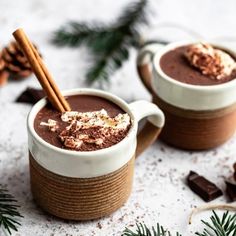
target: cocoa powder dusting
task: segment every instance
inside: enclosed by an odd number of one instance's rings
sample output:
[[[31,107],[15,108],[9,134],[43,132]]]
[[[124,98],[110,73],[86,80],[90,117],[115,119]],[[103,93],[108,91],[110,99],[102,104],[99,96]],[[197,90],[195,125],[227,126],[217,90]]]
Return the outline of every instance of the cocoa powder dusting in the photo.
[[[216,67],[211,67],[210,69],[206,66],[204,73],[198,68],[192,65],[186,57],[188,53],[189,47],[192,45],[187,45],[185,46],[181,46],[169,51],[162,56],[160,60],[160,66],[164,73],[173,79],[184,83],[203,86],[214,85],[225,83],[232,80],[236,78],[236,70],[232,70],[232,73],[225,75],[224,73],[219,75],[217,70],[213,69]],[[235,55],[232,55],[230,52],[224,51],[232,57],[235,62],[236,60]],[[203,64],[202,57],[200,61],[195,61],[194,63],[198,62],[199,67]],[[216,76],[221,79],[216,79],[212,78],[212,70]],[[221,49],[219,48],[213,48],[216,49]],[[206,61],[208,62],[208,58]]]
[[[62,114],[54,110],[49,106],[44,107],[37,115],[36,117],[34,126],[36,131],[44,140],[53,145],[65,149],[80,151],[93,151],[110,147],[121,141],[127,134],[131,125],[130,116],[115,104],[109,101],[99,97],[86,95],[77,95],[75,96],[71,96],[67,98],[73,110],[72,112],[66,112]]]
[[[82,143],[80,147],[78,148],[71,147],[71,148],[63,146],[63,148],[80,151],[93,151],[110,147],[118,143],[127,135],[129,128],[127,130],[121,131],[116,134],[111,135],[104,137],[103,142],[102,144],[97,145],[96,143],[92,143],[86,142]],[[101,128],[97,127],[95,128],[93,128],[85,129],[77,133],[79,134],[76,135],[83,133],[83,135],[88,135],[89,139],[94,139],[101,138],[101,132],[98,130]],[[72,136],[72,133],[69,131],[61,131],[67,136]]]

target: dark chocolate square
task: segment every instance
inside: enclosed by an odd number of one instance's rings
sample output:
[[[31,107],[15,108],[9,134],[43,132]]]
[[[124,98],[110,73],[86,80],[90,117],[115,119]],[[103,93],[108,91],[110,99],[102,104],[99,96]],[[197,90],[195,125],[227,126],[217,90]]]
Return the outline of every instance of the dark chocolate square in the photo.
[[[190,171],[190,172],[187,178],[188,185],[192,191],[196,193],[199,196],[205,201],[208,202],[213,200],[223,195],[222,191],[213,183],[208,180],[204,177],[197,174],[196,172]]]

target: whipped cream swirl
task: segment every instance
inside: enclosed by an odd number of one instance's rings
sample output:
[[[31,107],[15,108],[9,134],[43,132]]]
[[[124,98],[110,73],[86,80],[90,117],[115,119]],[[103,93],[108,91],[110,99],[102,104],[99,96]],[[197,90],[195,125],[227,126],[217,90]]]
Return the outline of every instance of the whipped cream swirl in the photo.
[[[192,65],[200,70],[202,74],[207,75],[211,78],[214,79],[219,80],[223,79],[228,76],[230,76],[232,72],[236,69],[236,64],[234,59],[227,53],[222,50],[213,48],[210,44],[204,43],[195,43],[197,44],[190,45],[187,50],[185,55],[188,60],[190,63]]]

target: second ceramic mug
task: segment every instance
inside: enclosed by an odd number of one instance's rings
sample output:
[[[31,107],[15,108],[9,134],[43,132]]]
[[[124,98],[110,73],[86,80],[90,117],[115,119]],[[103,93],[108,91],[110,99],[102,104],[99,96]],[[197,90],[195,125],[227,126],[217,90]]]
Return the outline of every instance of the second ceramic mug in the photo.
[[[108,148],[99,150],[82,152],[63,149],[53,146],[42,139],[36,132],[34,128],[34,120],[36,115],[46,104],[46,99],[40,100],[32,109],[29,115],[27,124],[28,132],[31,188],[34,199],[43,209],[52,214],[65,219],[80,220],[85,220],[98,218],[109,214],[116,210],[123,205],[128,198],[131,192],[135,157],[147,148],[158,136],[164,124],[164,116],[162,112],[155,104],[145,101],[138,101],[128,104],[117,96],[109,93],[93,89],[77,89],[64,92],[64,96],[75,95],[88,95],[102,97],[116,104],[131,116],[131,127],[125,138],[118,143]],[[137,136],[138,122],[145,117],[149,118],[146,124]]]
[[[228,82],[217,85],[204,86],[198,85],[193,85],[180,82],[170,77],[163,72],[160,66],[160,58],[168,51],[181,46],[190,44],[194,42],[179,42],[170,44],[166,46],[154,43],[146,45],[139,51],[137,62],[137,66],[140,77],[145,86],[151,93],[153,97],[153,101],[163,110],[166,118],[166,122],[160,138],[170,144],[179,148],[194,150],[199,150],[212,148],[224,143],[234,134],[236,127],[236,79]],[[215,47],[219,47],[235,55],[236,53],[228,48],[219,45],[213,44]]]

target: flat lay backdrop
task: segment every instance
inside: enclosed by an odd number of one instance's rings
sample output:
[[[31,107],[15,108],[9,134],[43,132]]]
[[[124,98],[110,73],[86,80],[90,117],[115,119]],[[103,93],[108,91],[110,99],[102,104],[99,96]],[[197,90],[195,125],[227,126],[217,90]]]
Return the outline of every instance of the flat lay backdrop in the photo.
[[[29,178],[27,148],[26,117],[32,106],[14,103],[15,98],[28,86],[40,87],[37,80],[32,76],[22,82],[11,82],[6,86],[0,89],[0,183],[7,186],[11,193],[18,199],[21,206],[21,212],[24,216],[19,232],[12,234],[19,236],[35,236],[39,235],[50,236],[64,235],[89,236],[97,235],[108,236],[119,236],[126,226],[134,225],[136,221],[145,221],[149,226],[159,222],[171,230],[177,230],[186,236],[193,235],[196,229],[201,229],[200,219],[209,217],[209,213],[203,213],[195,217],[191,226],[187,225],[188,216],[193,207],[203,204],[202,200],[190,191],[185,184],[185,177],[191,169],[201,173],[224,189],[224,178],[232,172],[232,165],[236,160],[236,136],[219,148],[204,152],[190,152],[178,150],[170,147],[159,141],[147,150],[136,162],[133,192],[129,200],[122,208],[112,215],[103,219],[81,223],[64,221],[46,214],[34,204],[29,186]],[[18,27],[23,27],[30,37],[39,47],[50,70],[61,89],[68,89],[78,87],[85,87],[84,75],[89,63],[88,51],[84,48],[76,49],[58,48],[50,43],[51,33],[67,20],[98,20],[106,22],[110,22],[129,1],[125,0],[116,1],[100,0],[50,0],[26,0],[22,1],[0,0],[0,46],[7,44],[12,38],[11,33]],[[232,0],[225,1],[217,0],[151,0],[151,26],[143,29],[143,36],[148,39],[157,37],[170,41],[191,39],[197,36],[207,39],[218,40],[236,48],[236,16],[235,12],[236,2]],[[129,102],[139,99],[150,99],[149,95],[140,82],[137,75],[135,65],[136,52],[131,50],[131,57],[124,67],[111,78],[111,84],[102,88],[122,97]],[[216,202],[223,202],[227,200],[224,196],[216,200]],[[185,29],[184,31],[172,27],[176,25]],[[92,86],[98,88],[99,83]],[[0,230],[0,235],[4,234]]]

